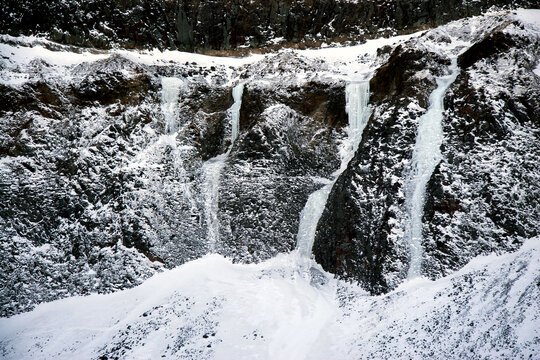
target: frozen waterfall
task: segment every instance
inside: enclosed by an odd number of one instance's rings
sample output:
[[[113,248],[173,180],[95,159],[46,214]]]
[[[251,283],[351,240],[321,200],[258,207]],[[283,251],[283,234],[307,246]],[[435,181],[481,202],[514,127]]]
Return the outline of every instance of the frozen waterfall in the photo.
[[[238,135],[239,129],[239,118],[243,92],[245,84],[241,83],[233,88],[232,93],[234,102],[230,109],[231,119],[231,143],[227,152],[227,155],[231,150],[233,145]]]
[[[429,106],[427,111],[419,120],[416,141],[412,156],[411,169],[405,187],[405,192],[408,220],[405,236],[408,242],[410,251],[410,261],[408,273],[408,278],[411,279],[420,276],[423,256],[422,239],[422,221],[425,199],[426,186],[435,168],[441,159],[441,153],[440,149],[443,138],[442,124],[444,107],[443,101],[446,90],[455,80],[459,72],[456,59],[453,59],[450,68],[450,75],[437,78],[437,87],[431,94],[429,98]]]
[[[232,92],[234,103],[229,109],[229,114],[231,121],[231,138],[229,147],[227,151],[212,158],[206,161],[203,166],[204,180],[203,188],[204,198],[204,211],[208,234],[207,236],[211,252],[216,252],[219,241],[219,224],[218,213],[219,207],[218,203],[219,197],[219,185],[221,172],[225,165],[228,156],[238,135],[239,129],[239,121],[241,104],[244,86],[241,82],[233,88]]]
[[[162,84],[161,99],[161,109],[164,116],[165,124],[165,133],[169,135],[177,131],[179,127],[178,120],[178,99],[181,89],[184,85],[184,80],[179,78],[171,77],[163,77],[161,80]]]
[[[300,215],[300,222],[297,237],[297,249],[302,256],[309,257],[311,256],[317,226],[326,205],[327,200],[333,186],[339,176],[347,168],[348,164],[353,157],[358,147],[361,140],[363,131],[367,123],[371,112],[368,105],[369,99],[369,81],[349,83],[346,87],[346,110],[348,117],[347,137],[340,152],[341,158],[341,164],[340,169],[333,174],[333,179],[327,184],[310,195]]]

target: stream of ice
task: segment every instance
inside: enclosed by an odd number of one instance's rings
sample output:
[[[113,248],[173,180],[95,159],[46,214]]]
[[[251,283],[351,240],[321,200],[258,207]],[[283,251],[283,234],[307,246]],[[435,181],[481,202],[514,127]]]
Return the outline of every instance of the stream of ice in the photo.
[[[181,88],[184,86],[184,80],[179,78],[171,77],[163,77],[161,80],[162,84],[161,101],[161,109],[164,116],[165,124],[165,134],[170,135],[178,131],[179,126],[178,119],[178,100]]]
[[[180,94],[186,88],[186,82],[183,78],[169,77],[161,77],[161,83],[162,87],[161,94],[161,109],[164,119],[164,132],[159,138],[157,142],[145,152],[141,154],[141,159],[150,155],[150,153],[160,149],[170,149],[170,155],[174,164],[175,170],[183,174],[182,159],[182,149],[178,147],[176,141],[177,133],[180,129],[180,116],[178,107]]]
[[[231,136],[229,148],[225,153],[218,155],[206,161],[203,166],[204,180],[203,188],[204,198],[204,211],[207,227],[209,248],[211,252],[216,252],[219,241],[219,225],[218,212],[219,206],[218,202],[219,198],[219,185],[221,173],[226,163],[227,158],[231,151],[234,143],[238,135],[239,129],[239,121],[241,104],[244,86],[241,82],[233,88],[232,92],[234,103],[229,109],[229,113],[231,121]]]
[[[423,254],[422,239],[422,221],[425,199],[426,186],[442,155],[440,149],[443,138],[442,124],[444,108],[444,96],[447,89],[455,80],[459,71],[457,60],[453,59],[450,68],[450,75],[436,78],[437,87],[431,94],[429,98],[429,106],[427,111],[419,120],[416,141],[413,152],[411,170],[406,183],[406,204],[408,219],[405,235],[409,245],[410,259],[408,274],[409,279],[420,277],[421,271]]]
[[[300,215],[300,222],[297,237],[297,249],[300,254],[305,257],[311,256],[317,226],[326,205],[327,200],[333,186],[339,177],[347,167],[357,150],[362,137],[362,134],[370,115],[370,109],[368,105],[369,99],[369,81],[349,83],[346,87],[346,111],[348,115],[347,139],[344,142],[341,152],[341,166],[333,175],[333,179],[327,184],[310,195]]]

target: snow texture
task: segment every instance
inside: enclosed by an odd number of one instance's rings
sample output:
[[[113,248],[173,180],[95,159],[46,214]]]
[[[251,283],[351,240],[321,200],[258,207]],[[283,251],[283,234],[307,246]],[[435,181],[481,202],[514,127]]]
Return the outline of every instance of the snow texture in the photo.
[[[287,255],[280,255],[263,263],[248,265],[234,264],[219,255],[210,255],[154,276],[138,287],[111,294],[69,298],[41,305],[31,312],[0,320],[0,350],[4,359],[81,359],[104,358],[144,359],[149,358],[190,359],[372,359],[421,358],[456,359],[518,359],[537,358],[540,354],[540,307],[537,300],[540,294],[537,284],[540,274],[540,238],[530,240],[517,252],[500,256],[492,255],[475,259],[463,269],[451,276],[434,281],[418,278],[407,282],[391,293],[381,296],[370,296],[355,285],[335,280],[317,265],[294,252]]]

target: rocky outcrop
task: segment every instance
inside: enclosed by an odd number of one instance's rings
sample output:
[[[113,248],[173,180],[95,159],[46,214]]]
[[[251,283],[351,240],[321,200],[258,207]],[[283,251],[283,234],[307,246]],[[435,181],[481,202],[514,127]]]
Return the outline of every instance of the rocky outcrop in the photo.
[[[486,252],[515,250],[526,239],[536,236],[540,228],[540,176],[537,169],[540,156],[540,84],[537,76],[530,70],[534,65],[532,54],[538,53],[540,46],[539,40],[528,36],[519,24],[508,24],[504,30],[491,33],[464,53],[460,58],[467,69],[461,73],[448,95],[445,102],[448,109],[444,130],[447,139],[443,148],[444,158],[431,179],[425,208],[424,223],[426,258],[425,271],[428,276],[435,278],[461,267],[473,257]]]
[[[490,25],[493,29],[476,37],[478,41],[462,51],[458,61],[463,68],[446,95],[443,128],[445,138],[442,147],[443,159],[428,182],[423,221],[423,274],[434,279],[459,268],[475,256],[495,251],[515,250],[525,239],[536,236],[540,227],[538,210],[540,191],[536,160],[539,156],[539,84],[537,76],[532,72],[539,47],[538,37],[530,35],[521,23],[501,20]],[[404,183],[416,135],[417,118],[426,110],[429,93],[434,89],[433,76],[441,74],[449,60],[429,53],[430,46],[418,46],[413,42],[408,46],[398,47],[383,66],[378,69],[371,81],[371,100],[374,110],[356,155],[334,186],[318,228],[314,249],[315,258],[327,270],[361,283],[371,292],[377,294],[393,288],[406,275],[409,259],[407,246],[404,242],[407,217],[405,212]],[[423,38],[450,41],[448,35],[435,32],[426,33]]]
[[[280,252],[288,252],[295,248],[300,213],[310,193],[321,187],[312,178],[329,177],[339,166],[337,143],[343,136],[342,128],[345,118],[344,108],[345,96],[343,83],[330,83],[310,82],[301,87],[277,87],[271,90],[258,87],[256,82],[245,85],[242,107],[241,127],[243,132],[234,147],[222,177],[219,204],[219,214],[222,227],[222,253],[240,261],[259,261],[274,256]]]
[[[436,86],[432,74],[437,74],[447,61],[435,54],[412,47],[398,46],[391,55],[387,63],[378,69],[370,82],[372,105],[375,109],[363,133],[363,137],[355,156],[333,187],[318,227],[313,250],[316,260],[328,271],[358,281],[373,293],[379,294],[393,287],[404,274],[403,264],[407,263],[406,250],[393,231],[400,217],[404,201],[403,181],[407,163],[411,156],[416,132],[416,122],[426,104],[430,93]],[[415,76],[420,70],[429,71],[428,76],[419,79]]]
[[[28,63],[28,73],[38,73],[37,79],[18,85],[1,85],[0,90],[0,155],[0,200],[4,205],[0,210],[0,265],[2,269],[1,314],[8,315],[32,308],[35,304],[69,295],[111,291],[136,285],[163,267],[172,267],[200,257],[210,251],[207,239],[208,227],[205,216],[203,164],[210,158],[226,152],[230,145],[230,108],[233,102],[231,84],[224,81],[227,70],[223,67],[197,65],[193,63],[147,66],[114,53],[104,59],[62,68],[62,77],[55,76],[55,68],[45,62]],[[243,98],[240,135],[233,148],[220,180],[219,203],[221,239],[215,250],[237,260],[247,262],[265,259],[294,247],[299,214],[309,193],[318,186],[313,177],[325,177],[338,166],[337,141],[343,136],[342,127],[345,123],[343,83],[313,80],[301,85],[290,83],[268,85],[251,74]],[[162,77],[181,79],[174,116],[175,126],[164,123]],[[281,55],[263,66],[281,62],[297,68],[291,55]],[[260,64],[244,71],[263,75]],[[313,68],[313,64],[304,63],[304,70]]]
[[[160,108],[160,75],[172,75],[169,68],[153,69],[114,55],[101,61],[80,64],[68,69],[70,76],[66,79],[48,75],[46,64],[30,64],[31,69],[45,67],[43,79],[18,86],[3,85],[0,90],[1,118],[0,152],[2,156],[0,175],[0,201],[4,204],[0,212],[0,262],[2,269],[2,316],[27,309],[37,303],[68,295],[110,291],[136,285],[163,266],[170,266],[201,256],[207,249],[200,244],[205,235],[196,214],[191,211],[189,198],[184,195],[186,187],[197,182],[197,167],[205,156],[210,156],[224,148],[223,137],[213,138],[213,132],[222,131],[232,99],[229,88],[210,85],[196,80],[180,112],[179,121],[186,123],[180,135],[193,163],[182,168],[175,160],[179,155],[177,146],[162,142],[165,131],[162,112]],[[174,68],[178,77],[203,75],[205,70],[189,65]]]
[[[316,45],[322,42],[358,40],[375,35],[399,32],[409,32],[427,27],[432,27],[467,16],[476,15],[494,5],[503,6],[509,5],[507,1],[497,0],[468,1],[460,0],[370,1],[326,0],[304,1],[276,0],[268,1],[239,1],[227,0],[211,1],[189,0],[160,1],[140,0],[89,1],[73,0],[8,1],[4,6],[4,15],[0,21],[0,33],[8,33],[12,35],[29,34],[44,34],[52,40],[60,43],[109,49],[114,43],[127,47],[157,47],[201,51],[269,47],[279,44],[289,44]],[[511,4],[524,7],[535,5],[533,0],[522,0]]]

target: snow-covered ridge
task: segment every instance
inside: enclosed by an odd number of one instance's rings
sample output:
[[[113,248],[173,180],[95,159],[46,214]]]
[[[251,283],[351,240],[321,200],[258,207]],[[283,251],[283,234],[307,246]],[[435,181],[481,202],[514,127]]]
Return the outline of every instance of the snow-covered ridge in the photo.
[[[0,34],[0,52],[3,56],[4,65],[20,65],[26,65],[36,59],[41,59],[51,65],[60,66],[66,66],[99,60],[115,55],[120,55],[139,63],[147,65],[162,65],[173,62],[181,64],[186,62],[198,64],[202,66],[224,66],[236,68],[252,64],[274,54],[252,54],[242,57],[213,56],[170,50],[161,51],[157,49],[144,51],[115,49],[111,50],[87,50],[70,46],[64,46],[36,36],[23,36],[15,37],[8,35]],[[359,69],[366,69],[364,63],[351,64],[361,56],[374,56],[379,48],[389,45],[394,45],[422,35],[426,31],[422,31],[411,34],[384,38],[370,39],[362,44],[351,46],[343,46],[339,44],[331,44],[318,49],[294,50],[282,50],[278,52],[292,52],[300,54],[307,58],[323,59],[329,62],[348,63],[355,67],[348,69],[350,80],[357,73],[363,73]],[[517,9],[511,16],[530,27],[540,28],[539,17],[540,10],[530,9]],[[481,16],[472,17],[471,20],[501,16],[509,12],[494,11]],[[448,23],[445,27],[460,26],[461,20]],[[479,30],[473,27],[472,32]]]

